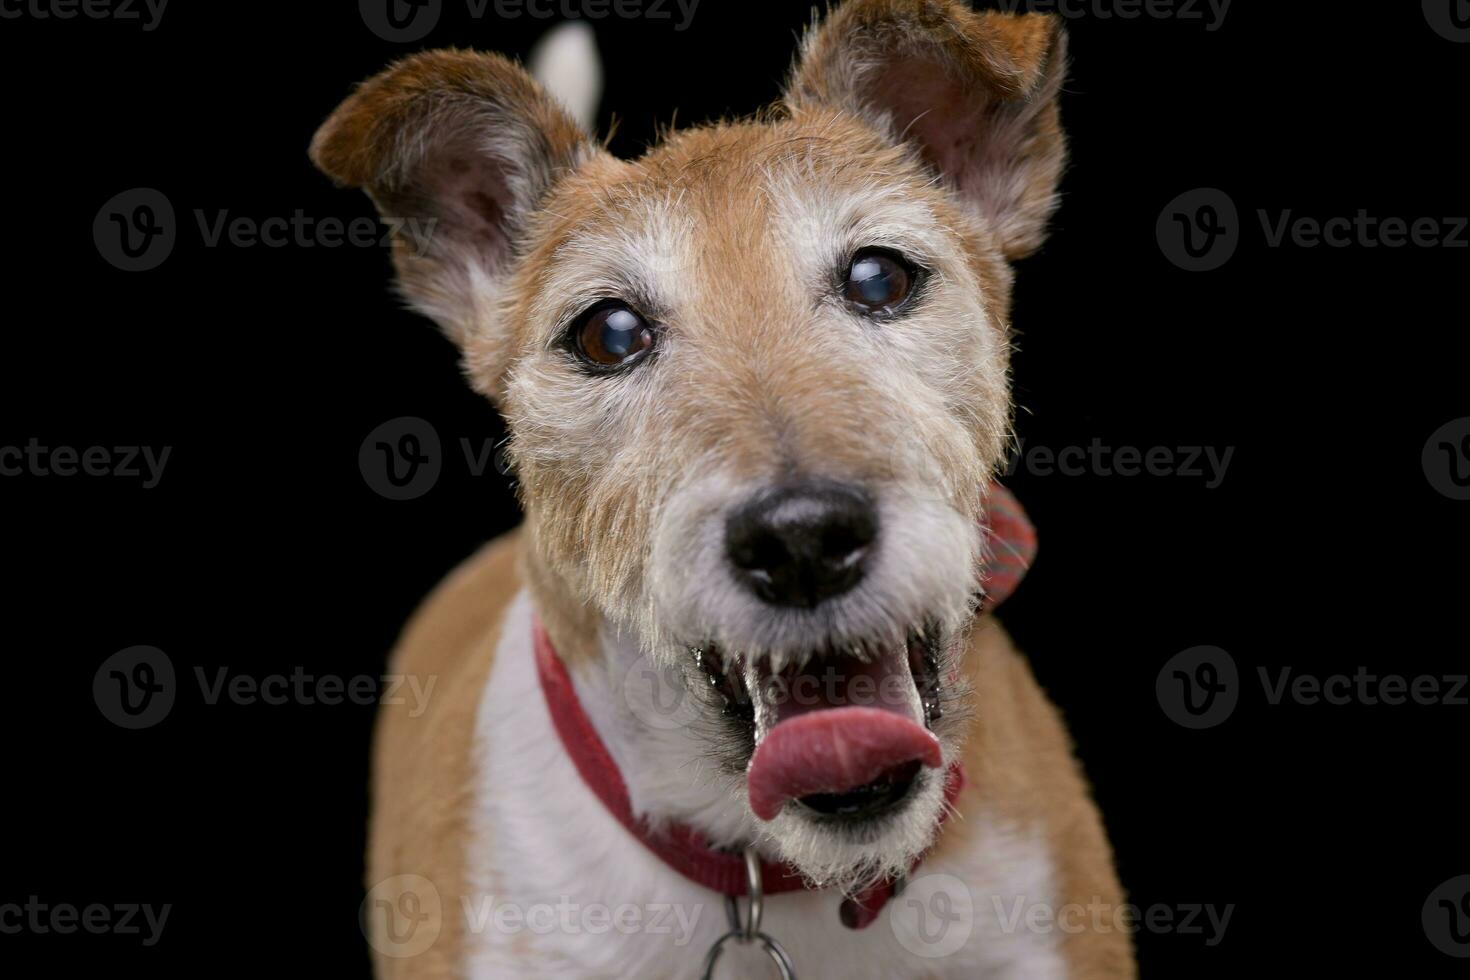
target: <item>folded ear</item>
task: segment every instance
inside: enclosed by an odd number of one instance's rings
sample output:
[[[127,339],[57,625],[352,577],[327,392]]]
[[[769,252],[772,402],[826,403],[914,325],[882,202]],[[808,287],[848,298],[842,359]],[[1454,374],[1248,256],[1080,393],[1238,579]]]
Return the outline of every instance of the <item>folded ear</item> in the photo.
[[[849,0],[807,33],[789,82],[785,101],[791,110],[829,106],[859,115],[897,141],[911,145],[994,230],[1008,259],[1023,257],[1041,245],[1067,152],[1056,101],[1065,75],[1065,35],[1058,17],[1029,14],[978,13],[952,0]]]
[[[340,184],[365,189],[394,231],[393,254],[402,293],[462,346],[490,320],[489,309],[528,218],[554,181],[596,152],[587,134],[525,71],[501,56],[446,49],[413,55],[365,82],[337,108],[316,133],[309,151],[314,164]]]

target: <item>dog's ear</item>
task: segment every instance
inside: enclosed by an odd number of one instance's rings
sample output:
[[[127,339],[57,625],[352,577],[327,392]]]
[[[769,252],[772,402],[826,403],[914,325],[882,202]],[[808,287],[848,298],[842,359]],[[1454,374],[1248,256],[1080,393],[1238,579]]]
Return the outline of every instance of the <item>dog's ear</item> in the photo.
[[[860,116],[895,140],[912,146],[993,229],[1008,259],[1030,255],[1042,242],[1067,152],[1056,101],[1065,75],[1065,35],[1059,17],[1030,14],[978,13],[952,0],[849,0],[807,33],[789,82],[784,101],[794,113],[810,107],[835,107]]]
[[[558,178],[598,152],[583,129],[523,69],[497,55],[448,50],[414,54],[360,85],[316,132],[309,151],[314,164],[340,184],[365,189],[394,231],[393,254],[402,293],[462,347],[483,330],[518,236],[537,203]]]

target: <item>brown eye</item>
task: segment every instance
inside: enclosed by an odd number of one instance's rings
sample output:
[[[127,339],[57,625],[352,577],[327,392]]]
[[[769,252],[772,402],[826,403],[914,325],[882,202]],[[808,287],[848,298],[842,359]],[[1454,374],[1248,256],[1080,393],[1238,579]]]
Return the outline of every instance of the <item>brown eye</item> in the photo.
[[[641,357],[653,345],[653,332],[645,319],[622,303],[614,303],[592,310],[575,331],[576,348],[585,359],[599,367],[616,367],[628,364]]]
[[[843,289],[845,298],[852,306],[865,313],[885,314],[894,312],[912,293],[915,276],[910,265],[895,253],[882,249],[864,249],[855,254],[848,269]]]

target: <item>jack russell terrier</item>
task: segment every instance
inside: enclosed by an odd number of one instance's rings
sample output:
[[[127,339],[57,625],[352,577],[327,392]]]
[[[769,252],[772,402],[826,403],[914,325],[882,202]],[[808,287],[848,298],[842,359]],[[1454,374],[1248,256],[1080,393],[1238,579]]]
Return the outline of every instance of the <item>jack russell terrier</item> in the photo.
[[[808,32],[779,104],[753,118],[676,132],[632,162],[608,154],[564,103],[508,59],[459,49],[416,53],[362,84],[316,132],[311,158],[339,184],[365,189],[385,217],[435,218],[430,246],[400,241],[393,254],[402,294],[458,343],[469,380],[504,412],[526,523],[451,573],[406,627],[391,669],[438,679],[436,698],[421,715],[385,705],[377,731],[366,923],[380,978],[796,976],[1115,980],[1136,975],[1128,930],[1107,927],[1123,904],[1107,840],[1060,719],[990,610],[1012,586],[1034,543],[1023,514],[992,480],[1008,447],[1011,264],[1041,245],[1066,155],[1057,102],[1066,69],[1065,35],[1056,17],[975,12],[952,0],[849,0]]]

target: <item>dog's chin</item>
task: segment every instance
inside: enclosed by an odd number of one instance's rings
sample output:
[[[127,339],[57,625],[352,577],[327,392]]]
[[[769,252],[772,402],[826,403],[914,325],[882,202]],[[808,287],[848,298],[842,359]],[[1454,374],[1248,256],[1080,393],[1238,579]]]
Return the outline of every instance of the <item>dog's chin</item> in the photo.
[[[787,806],[764,826],[764,841],[781,860],[791,863],[815,886],[836,888],[853,895],[878,881],[905,875],[933,841],[945,803],[943,775],[938,770],[922,770],[907,784],[901,801],[883,813],[859,819],[835,820],[798,802]]]
[[[753,656],[707,646],[690,648],[697,672],[710,693],[710,708],[721,715],[726,770],[744,775],[745,801],[758,829],[760,844],[817,885],[856,892],[880,879],[905,874],[933,840],[945,803],[945,765],[953,754],[942,722],[956,693],[949,682],[954,637],[933,626],[908,630],[905,641],[882,643],[850,643],[805,655]]]

